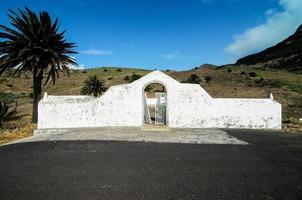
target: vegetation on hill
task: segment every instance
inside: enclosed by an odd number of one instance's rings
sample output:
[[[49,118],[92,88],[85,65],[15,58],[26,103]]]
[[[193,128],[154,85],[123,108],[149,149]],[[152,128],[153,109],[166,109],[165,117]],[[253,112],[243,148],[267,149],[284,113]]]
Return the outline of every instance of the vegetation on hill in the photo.
[[[238,60],[236,64],[239,65],[245,64],[246,65],[256,65],[256,63],[259,67],[266,68],[280,68],[290,70],[288,71],[302,72],[302,26],[301,24],[295,33],[283,41],[274,46],[255,54],[244,57]]]
[[[191,74],[189,77],[182,81],[184,83],[189,83],[198,84],[202,85],[202,81],[200,77],[196,74],[194,73],[195,74]]]

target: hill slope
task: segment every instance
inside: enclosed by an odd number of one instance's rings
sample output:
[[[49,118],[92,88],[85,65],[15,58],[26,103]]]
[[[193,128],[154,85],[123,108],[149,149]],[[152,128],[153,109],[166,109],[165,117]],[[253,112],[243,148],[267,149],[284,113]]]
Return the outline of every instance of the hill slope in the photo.
[[[282,68],[286,69],[290,71],[302,71],[302,26],[301,24],[295,33],[283,41],[274,46],[267,49],[258,53],[247,56],[242,58],[238,60],[236,64],[254,65],[257,64],[267,68]]]

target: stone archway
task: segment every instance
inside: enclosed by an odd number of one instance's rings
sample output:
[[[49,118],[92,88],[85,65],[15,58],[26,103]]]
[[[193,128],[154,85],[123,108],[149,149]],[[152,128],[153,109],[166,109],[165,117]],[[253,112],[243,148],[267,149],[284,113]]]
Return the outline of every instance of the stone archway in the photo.
[[[144,85],[142,92],[143,94],[142,96],[143,100],[143,125],[148,124],[166,126],[168,125],[168,109],[167,88],[164,83],[153,81],[155,82],[150,82]]]

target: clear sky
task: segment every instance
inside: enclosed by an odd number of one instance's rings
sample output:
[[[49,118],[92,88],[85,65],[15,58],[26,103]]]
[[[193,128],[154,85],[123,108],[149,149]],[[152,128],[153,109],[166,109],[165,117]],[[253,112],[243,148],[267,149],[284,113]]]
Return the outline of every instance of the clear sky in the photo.
[[[15,9],[27,6],[36,11],[46,10],[54,17],[59,17],[61,30],[67,29],[66,36],[69,41],[76,43],[79,54],[75,56],[78,63],[86,68],[101,66],[137,67],[151,69],[172,69],[179,70],[188,69],[205,63],[220,64],[232,63],[242,56],[259,51],[276,43],[293,33],[302,21],[302,0],[106,0],[0,0],[0,23],[7,25],[8,21],[7,17],[8,9]]]

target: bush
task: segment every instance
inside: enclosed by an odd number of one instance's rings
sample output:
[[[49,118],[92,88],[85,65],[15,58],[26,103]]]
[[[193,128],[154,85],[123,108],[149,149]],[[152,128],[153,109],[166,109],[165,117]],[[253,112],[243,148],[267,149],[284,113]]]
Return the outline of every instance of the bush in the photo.
[[[108,80],[112,80],[113,78],[114,77],[109,77]]]
[[[295,92],[302,93],[302,84],[293,84],[289,85],[290,89]]]
[[[127,74],[124,78],[125,81],[129,81],[130,79],[130,78]]]
[[[122,69],[118,69],[115,71],[119,72],[122,72]]]
[[[102,71],[106,72],[109,70],[105,69]]]
[[[255,80],[256,85],[257,84],[260,84],[265,81],[264,80],[261,76],[261,78]]]
[[[207,76],[204,78],[206,83],[208,83],[213,79],[209,76]]]
[[[82,70],[82,73],[86,73],[88,72],[84,70],[83,72]]]
[[[228,69],[227,72],[230,73],[232,72],[232,69]]]
[[[12,95],[1,95],[0,102],[0,127],[1,127],[4,121],[7,121],[13,119],[15,118],[13,117],[16,112],[17,106],[16,95],[10,94]],[[13,108],[11,110],[8,105],[8,104],[12,102],[13,102],[14,100],[15,104]]]
[[[194,74],[191,74],[190,77],[189,77],[185,80],[182,82],[186,83],[201,84],[202,84],[202,80],[201,79],[198,75]]]
[[[251,77],[256,77],[258,75],[254,72],[250,72],[247,74]]]
[[[134,81],[142,77],[142,76],[134,73],[134,74],[131,75],[132,82],[133,81]]]
[[[239,74],[241,75],[245,75],[247,74],[243,71]]]
[[[271,80],[270,82],[270,86],[273,87],[278,88],[282,87],[283,84],[282,83],[280,80]]]
[[[260,77],[261,78],[256,78],[252,80],[248,83],[248,86],[265,87],[278,88],[282,87],[283,84],[282,83],[280,80],[265,80],[264,78]]]
[[[10,84],[7,84],[6,86],[11,88],[12,87],[14,86]]]
[[[292,117],[287,117],[284,121],[283,119],[283,123],[295,123],[296,120]]]

